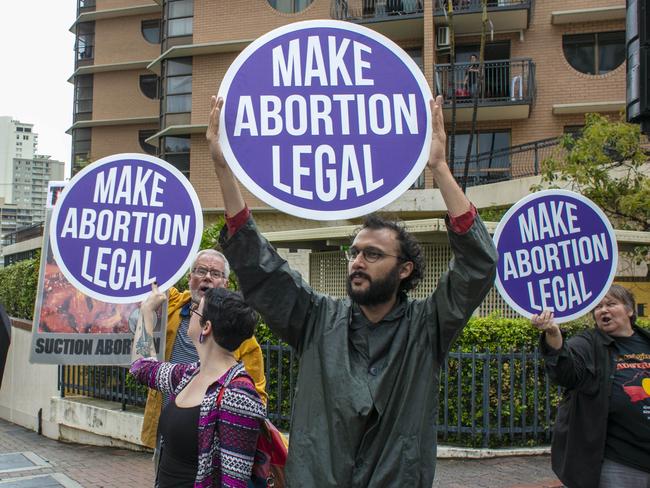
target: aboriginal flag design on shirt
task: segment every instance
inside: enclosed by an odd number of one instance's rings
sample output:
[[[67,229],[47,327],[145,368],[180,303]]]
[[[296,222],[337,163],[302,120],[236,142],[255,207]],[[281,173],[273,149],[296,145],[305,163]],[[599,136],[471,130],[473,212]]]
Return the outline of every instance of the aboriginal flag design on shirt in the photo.
[[[615,369],[610,404],[605,457],[615,461],[650,473],[650,341],[638,332],[629,337],[616,337]]]

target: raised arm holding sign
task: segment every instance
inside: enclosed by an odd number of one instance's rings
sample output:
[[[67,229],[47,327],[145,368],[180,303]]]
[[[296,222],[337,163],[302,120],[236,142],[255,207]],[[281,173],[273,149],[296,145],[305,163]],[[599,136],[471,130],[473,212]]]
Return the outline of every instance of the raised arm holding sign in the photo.
[[[430,487],[434,479],[436,434],[434,428],[440,365],[451,344],[492,285],[497,258],[493,242],[479,217],[452,177],[445,156],[446,135],[444,129],[441,98],[431,102],[432,128],[428,163],[448,209],[449,238],[454,256],[448,271],[441,276],[435,292],[423,300],[411,300],[407,295],[424,275],[424,255],[418,242],[399,224],[371,215],[358,231],[348,251],[347,300],[315,293],[287,264],[257,230],[232,171],[222,153],[219,134],[223,100],[213,96],[206,136],[222,192],[227,220],[221,239],[223,250],[234,269],[247,302],[259,311],[270,328],[297,351],[300,365],[290,436],[289,456],[285,472],[289,486],[362,486],[370,488],[389,486]]]
[[[430,150],[427,166],[431,171],[447,207],[449,214],[453,217],[459,216],[470,210],[471,205],[453,177],[446,160],[446,137],[442,107],[443,100],[440,95],[434,100],[430,101],[432,116],[432,133]],[[212,95],[210,113],[206,135],[215,169],[221,185],[226,215],[232,218],[245,208],[245,203],[237,183],[237,179],[225,160],[219,141],[219,128],[221,117],[221,112],[224,103],[223,99]]]

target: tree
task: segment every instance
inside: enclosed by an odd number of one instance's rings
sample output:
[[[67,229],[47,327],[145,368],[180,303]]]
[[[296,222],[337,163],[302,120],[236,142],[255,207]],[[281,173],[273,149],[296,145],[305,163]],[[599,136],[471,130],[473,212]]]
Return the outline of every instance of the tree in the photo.
[[[590,199],[604,211],[615,228],[631,230],[650,231],[650,162],[642,147],[640,126],[621,121],[611,121],[600,114],[586,114],[585,125],[581,135],[577,137],[567,134],[560,139],[560,152],[542,163],[542,183],[552,187],[563,187],[574,190]],[[636,249],[634,254],[637,261],[647,260],[650,252],[650,247],[644,246]]]
[[[487,0],[482,0],[482,24],[479,55],[479,67],[477,85],[473,90],[472,97],[472,118],[471,127],[464,164],[462,184],[462,191],[465,193],[467,185],[468,174],[473,144],[473,141],[477,128],[478,99],[480,94],[482,97],[484,78],[484,58],[488,21],[487,4]]]

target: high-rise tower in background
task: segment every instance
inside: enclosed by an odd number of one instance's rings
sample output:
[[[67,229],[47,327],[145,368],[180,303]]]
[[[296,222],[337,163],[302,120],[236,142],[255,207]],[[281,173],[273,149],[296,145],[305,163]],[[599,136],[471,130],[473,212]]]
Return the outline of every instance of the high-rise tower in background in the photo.
[[[42,222],[45,217],[45,206],[48,181],[53,180],[62,180],[64,176],[64,162],[51,159],[49,155],[37,155],[38,143],[38,135],[33,130],[33,124],[25,123],[15,120],[9,116],[0,116],[0,236],[4,236],[23,227]]]

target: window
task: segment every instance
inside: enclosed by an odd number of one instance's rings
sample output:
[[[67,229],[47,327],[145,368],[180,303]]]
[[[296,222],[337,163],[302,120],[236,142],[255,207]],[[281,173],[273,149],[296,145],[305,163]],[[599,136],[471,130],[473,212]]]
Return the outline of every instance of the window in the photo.
[[[169,0],[167,4],[168,9],[167,18],[167,36],[170,37],[185,36],[192,35],[193,27],[193,0]]]
[[[29,136],[25,135],[23,135],[23,140],[29,140]]]
[[[146,20],[142,21],[141,26],[141,31],[144,38],[147,42],[154,44],[160,43],[160,19],[155,19],[153,20]]]
[[[620,31],[613,32],[567,35],[563,35],[563,49],[565,57],[573,68],[582,73],[594,75],[607,73],[615,69],[625,61],[625,31]]]
[[[77,61],[93,59],[94,55],[93,49],[94,47],[94,32],[95,26],[94,22],[86,22],[77,24],[77,36],[75,49],[77,54]]]
[[[425,187],[425,176],[423,171],[418,177],[415,182],[411,185],[410,189],[424,189]]]
[[[310,5],[313,0],[268,0],[269,4],[275,9],[281,12],[286,13],[296,13],[300,12]]]
[[[163,141],[164,155],[164,159],[175,167],[180,171],[189,179],[190,169],[190,135],[186,136],[175,136],[165,137]]]
[[[158,77],[155,75],[141,75],[140,78],[139,84],[141,92],[147,97],[151,99],[156,99],[158,94]]]
[[[506,151],[511,145],[511,136],[509,131],[501,132],[482,132],[474,135],[472,142],[471,156],[468,171],[468,186],[472,185],[509,178],[510,160],[510,154]],[[469,133],[455,135],[454,174],[457,179],[463,177],[465,160],[469,141]]]
[[[75,115],[92,113],[93,95],[93,75],[79,75],[75,77],[74,110]]]
[[[421,46],[416,48],[411,48],[405,49],[405,51],[413,60],[422,71],[423,71],[423,57],[422,50]]]
[[[73,131],[72,145],[73,155],[73,174],[77,172],[88,164],[90,155],[91,139],[91,128],[80,128]]]
[[[165,84],[166,90],[165,105],[167,113],[178,113],[191,112],[192,69],[192,58],[178,58],[167,61],[166,66],[166,79]]]
[[[146,142],[146,138],[147,139],[155,134],[157,130],[139,130],[139,143],[144,152],[151,155],[157,155],[157,147],[153,145]]]

